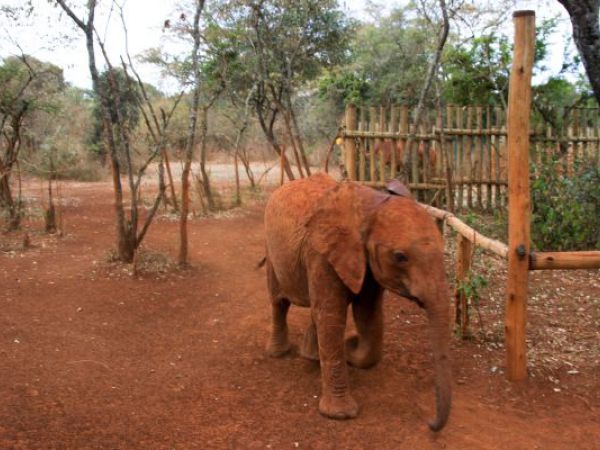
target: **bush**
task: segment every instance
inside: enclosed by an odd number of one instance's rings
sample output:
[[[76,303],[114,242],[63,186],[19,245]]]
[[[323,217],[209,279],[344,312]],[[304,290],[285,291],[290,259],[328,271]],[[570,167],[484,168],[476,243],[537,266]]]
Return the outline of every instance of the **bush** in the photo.
[[[587,250],[600,249],[600,171],[597,164],[589,160],[578,160],[574,166],[574,176],[570,177],[563,176],[562,163],[555,157],[538,167],[539,175],[533,182],[531,188],[532,212],[532,244],[539,251]]]

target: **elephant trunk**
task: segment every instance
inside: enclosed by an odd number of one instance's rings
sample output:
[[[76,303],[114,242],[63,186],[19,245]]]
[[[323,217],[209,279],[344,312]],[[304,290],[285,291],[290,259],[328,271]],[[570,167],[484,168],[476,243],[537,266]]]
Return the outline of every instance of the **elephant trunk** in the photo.
[[[430,331],[434,362],[436,393],[436,417],[433,421],[429,422],[429,428],[433,431],[440,431],[446,424],[449,417],[451,402],[451,372],[449,354],[449,342],[450,338],[449,321],[449,310],[447,298],[447,291],[446,284],[442,282],[442,287],[438,292],[434,301],[427,310],[430,326]]]

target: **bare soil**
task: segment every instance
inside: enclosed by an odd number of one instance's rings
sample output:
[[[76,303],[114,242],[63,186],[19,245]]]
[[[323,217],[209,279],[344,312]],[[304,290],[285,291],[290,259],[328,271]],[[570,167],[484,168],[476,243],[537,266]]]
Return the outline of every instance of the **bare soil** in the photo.
[[[258,203],[214,217],[193,220],[190,225],[192,269],[175,271],[164,256],[176,257],[178,224],[166,215],[154,223],[146,239],[146,258],[140,260],[138,269],[108,262],[108,250],[114,243],[112,196],[108,183],[63,183],[64,237],[51,237],[38,233],[40,221],[27,222],[32,248],[22,248],[22,232],[0,237],[0,448],[21,449],[408,449],[435,448],[470,449],[600,448],[600,271],[533,273],[529,314],[530,379],[515,384],[505,381],[502,329],[505,274],[502,263],[484,255],[477,258],[477,266],[491,282],[480,299],[481,324],[474,313],[472,340],[453,339],[454,402],[450,423],[438,435],[429,431],[425,422],[434,415],[433,377],[426,319],[423,312],[406,300],[389,295],[386,299],[385,354],[380,364],[371,370],[350,369],[351,386],[361,408],[358,419],[340,422],[322,418],[318,412],[319,365],[293,354],[277,361],[264,355],[270,321],[264,271],[254,268],[263,255],[262,203]],[[308,320],[308,311],[292,307],[290,314],[291,339],[298,344]],[[448,270],[452,272],[452,249],[448,248]]]

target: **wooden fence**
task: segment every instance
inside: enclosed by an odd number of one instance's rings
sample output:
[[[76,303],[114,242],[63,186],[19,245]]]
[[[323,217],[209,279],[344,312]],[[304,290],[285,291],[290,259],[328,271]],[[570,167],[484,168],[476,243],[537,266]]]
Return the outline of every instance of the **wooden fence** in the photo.
[[[380,107],[359,107],[348,105],[342,135],[344,145],[343,168],[347,178],[375,186],[382,185],[386,180],[404,175],[420,200],[431,203],[448,204],[442,200],[452,191],[453,204],[460,208],[487,210],[506,206],[508,181],[507,134],[506,114],[501,107],[467,106],[448,105],[444,111],[427,111],[417,132],[411,121],[411,111],[408,106]],[[596,108],[574,108],[566,110],[550,112],[558,126],[552,127],[535,112],[531,119],[530,140],[530,160],[538,165],[553,155],[559,156],[565,173],[572,175],[574,161],[582,156],[600,165],[600,110]],[[447,187],[450,174],[452,182],[452,190]],[[536,169],[531,176],[538,174]]]
[[[530,249],[530,203],[529,180],[534,174],[530,170],[531,153],[542,158],[546,151],[554,152],[558,148],[570,148],[572,158],[579,153],[592,151],[597,165],[600,159],[597,120],[595,127],[584,126],[587,135],[591,127],[595,130],[593,136],[583,136],[570,126],[569,140],[554,138],[549,134],[545,140],[522,138],[530,128],[531,81],[535,38],[535,15],[533,11],[518,11],[514,13],[515,35],[514,53],[509,86],[509,103],[510,117],[508,117],[505,147],[510,153],[505,177],[509,183],[508,244],[485,237],[464,223],[453,214],[428,205],[423,205],[429,214],[445,223],[457,232],[458,246],[456,265],[457,287],[464,282],[470,269],[473,246],[478,246],[506,260],[508,269],[506,291],[505,326],[506,372],[509,380],[516,381],[527,378],[527,347],[526,343],[527,301],[529,285],[529,270],[575,269],[600,269],[600,251],[570,252],[535,252]],[[456,318],[463,331],[468,323],[468,301],[458,288],[456,292]],[[351,179],[354,175],[351,156],[354,145],[350,144],[346,147],[346,162],[349,166],[348,174]],[[352,124],[353,111],[350,107],[347,116],[347,123]],[[472,143],[468,154],[472,162],[474,153]],[[442,128],[442,146],[447,144],[444,137],[447,133]],[[406,139],[406,137],[392,135],[387,139]],[[473,139],[468,134],[462,133],[461,139]],[[473,198],[473,185],[469,184],[469,190]],[[500,136],[500,143],[505,133],[488,136]],[[354,142],[354,138],[350,135],[346,141]],[[500,162],[505,154],[499,151]],[[482,185],[482,178],[477,178],[478,185]]]

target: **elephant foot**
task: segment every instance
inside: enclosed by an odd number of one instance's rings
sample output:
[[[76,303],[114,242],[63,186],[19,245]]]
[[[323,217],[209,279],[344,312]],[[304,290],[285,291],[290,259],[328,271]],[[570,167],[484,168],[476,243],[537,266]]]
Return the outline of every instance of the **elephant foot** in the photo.
[[[319,361],[319,356],[317,335],[315,325],[311,324],[306,331],[304,337],[302,346],[300,350],[300,355],[305,358],[314,361]]]
[[[351,395],[348,394],[342,397],[338,397],[331,395],[323,395],[320,400],[319,405],[319,412],[325,416],[333,419],[342,420],[351,419],[357,417],[359,409],[357,402],[353,399]]]
[[[293,347],[287,340],[283,342],[276,341],[272,339],[267,346],[266,351],[268,356],[275,358],[280,358],[290,353]]]
[[[356,335],[348,338],[345,343],[346,351],[346,358],[348,363],[357,368],[366,369],[374,366],[381,360],[381,352],[374,349],[363,341]]]

